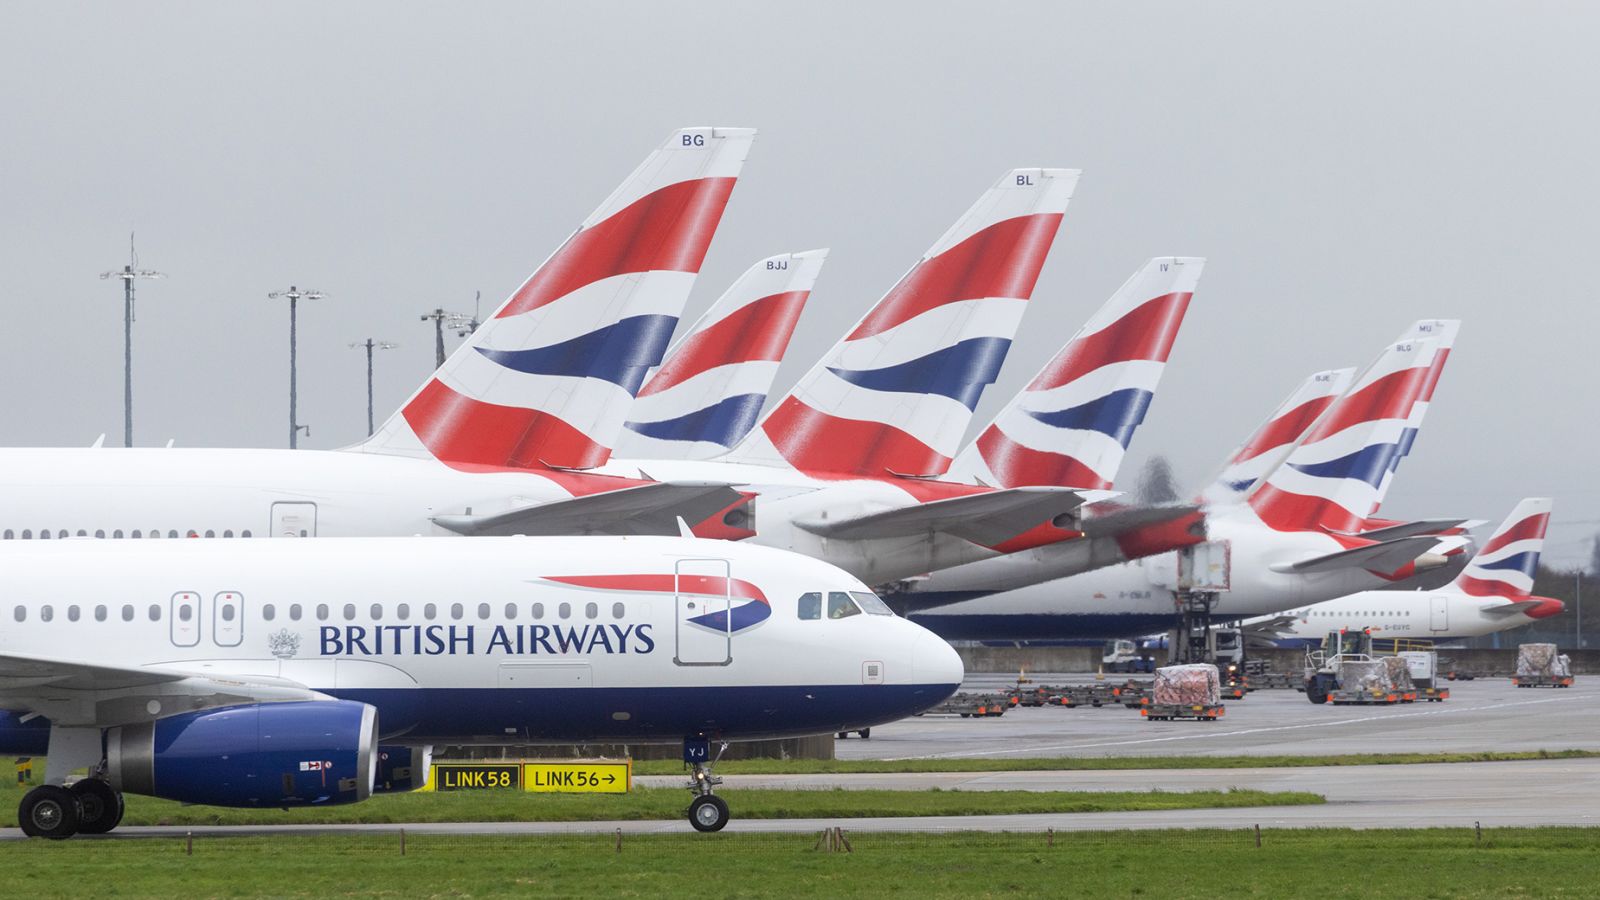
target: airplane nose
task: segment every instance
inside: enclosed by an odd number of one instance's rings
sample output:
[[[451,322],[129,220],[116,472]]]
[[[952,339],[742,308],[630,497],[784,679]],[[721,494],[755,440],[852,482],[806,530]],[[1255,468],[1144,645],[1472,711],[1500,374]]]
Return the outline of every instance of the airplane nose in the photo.
[[[964,666],[958,653],[945,640],[917,625],[921,633],[913,645],[912,659],[914,683],[921,684],[950,686],[952,693],[964,679]]]
[[[1539,601],[1538,605],[1531,608],[1525,613],[1532,619],[1541,619],[1558,615],[1564,611],[1564,603],[1558,599],[1550,598],[1533,598]]]

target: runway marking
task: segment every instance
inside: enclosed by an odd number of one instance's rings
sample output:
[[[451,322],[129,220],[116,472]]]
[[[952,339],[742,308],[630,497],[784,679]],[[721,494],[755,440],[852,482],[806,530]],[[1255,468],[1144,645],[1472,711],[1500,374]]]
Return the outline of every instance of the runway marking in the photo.
[[[1302,729],[1327,727],[1393,719],[1461,713],[1575,700],[1593,699],[1585,695],[1568,695],[1531,700],[1511,701],[1471,707],[1460,706],[1365,716],[1339,720],[1263,727],[1221,732],[1210,731],[1141,739],[1038,746],[982,751],[963,751],[894,758],[887,761],[972,757],[1030,753],[1059,750],[1087,749],[1227,737]]]

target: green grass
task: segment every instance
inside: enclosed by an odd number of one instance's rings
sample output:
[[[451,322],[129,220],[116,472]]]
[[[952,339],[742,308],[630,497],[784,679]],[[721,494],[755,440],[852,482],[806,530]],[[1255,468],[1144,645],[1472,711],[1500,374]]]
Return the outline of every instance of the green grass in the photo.
[[[257,810],[184,805],[154,798],[127,796],[124,825],[233,825],[311,823],[399,823],[634,820],[672,820],[682,818],[690,799],[689,791],[677,788],[638,788],[626,795],[576,794],[533,794],[510,790],[380,795],[362,803],[331,807]],[[718,791],[741,819],[838,818],[893,816],[944,816],[1121,811],[1297,805],[1324,803],[1322,796],[1301,792],[1271,792],[1248,790],[1180,792],[1050,792],[1004,791],[991,792],[864,790],[736,790]],[[14,790],[0,796],[0,825],[15,826],[15,806],[21,795]]]
[[[717,774],[813,774],[1024,771],[1171,769],[1211,769],[1380,765],[1594,758],[1600,757],[1600,751],[1574,750],[1518,752],[1353,754],[1318,756],[1224,756],[988,758],[918,758],[887,760],[750,760],[722,762],[716,768]],[[682,762],[668,760],[634,761],[635,775],[679,774],[684,771]]]
[[[3,846],[6,893],[15,897],[344,896],[735,897],[952,897],[1317,898],[1421,897],[1438,898],[1590,897],[1600,881],[1600,829],[1550,828],[1485,830],[1480,843],[1471,829],[1399,831],[1267,830],[1258,849],[1249,830],[1094,833],[1028,834],[848,834],[852,853],[818,851],[816,834],[629,835],[621,843],[606,835],[502,836],[407,835],[405,856],[399,854],[399,834],[196,838],[188,856],[182,838],[109,841],[23,842]]]

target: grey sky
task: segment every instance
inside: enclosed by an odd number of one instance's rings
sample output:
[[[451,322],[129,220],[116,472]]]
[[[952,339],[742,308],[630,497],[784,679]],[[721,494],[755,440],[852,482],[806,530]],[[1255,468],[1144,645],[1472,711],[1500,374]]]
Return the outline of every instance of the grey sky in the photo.
[[[331,294],[301,314],[301,419],[314,429],[302,446],[337,447],[364,434],[363,359],[345,344],[370,335],[402,342],[378,358],[378,417],[385,417],[432,369],[432,334],[417,316],[437,304],[464,310],[478,288],[492,309],[672,127],[703,124],[750,125],[762,130],[689,307],[696,315],[752,260],[781,251],[834,248],[777,385],[786,388],[1002,170],[1016,166],[1078,166],[1086,171],[1007,368],[978,411],[985,420],[1139,263],[1153,254],[1205,255],[1210,261],[1165,382],[1123,470],[1128,485],[1148,454],[1167,453],[1186,482],[1197,482],[1298,379],[1316,368],[1364,364],[1413,318],[1461,317],[1466,323],[1421,438],[1383,509],[1393,516],[1461,514],[1496,520],[1523,494],[1555,496],[1554,562],[1586,557],[1600,495],[1593,465],[1596,308],[1587,276],[1600,176],[1600,70],[1591,46],[1600,12],[1580,4],[761,4],[7,3],[0,32],[0,241],[6,320],[0,342],[10,387],[0,401],[0,444],[57,445],[121,438],[121,307],[118,289],[95,276],[125,261],[128,229],[138,229],[141,262],[172,276],[143,289],[135,337],[137,442],[277,447],[286,444],[287,310],[264,294],[296,282]]]

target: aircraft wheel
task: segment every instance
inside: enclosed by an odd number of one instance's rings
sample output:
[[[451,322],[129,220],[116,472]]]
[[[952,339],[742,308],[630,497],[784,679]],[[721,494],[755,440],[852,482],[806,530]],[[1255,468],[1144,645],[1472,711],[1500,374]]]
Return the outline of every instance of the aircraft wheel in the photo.
[[[82,809],[77,795],[65,787],[54,785],[44,785],[29,791],[19,805],[18,820],[23,832],[30,837],[42,837],[52,839],[65,839],[77,832],[82,815]]]
[[[699,832],[715,832],[721,830],[727,823],[730,817],[727,804],[719,797],[713,794],[696,797],[689,807],[688,818],[693,827]]]
[[[1314,677],[1305,681],[1305,696],[1310,703],[1317,705],[1324,704],[1327,700],[1327,686],[1320,677]]]
[[[861,739],[870,739],[870,735],[871,729],[867,728],[862,730],[858,733]]]
[[[88,778],[74,784],[70,789],[79,800],[82,812],[77,832],[88,834],[107,834],[120,823],[124,812],[123,796],[102,779]]]

